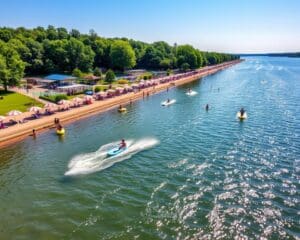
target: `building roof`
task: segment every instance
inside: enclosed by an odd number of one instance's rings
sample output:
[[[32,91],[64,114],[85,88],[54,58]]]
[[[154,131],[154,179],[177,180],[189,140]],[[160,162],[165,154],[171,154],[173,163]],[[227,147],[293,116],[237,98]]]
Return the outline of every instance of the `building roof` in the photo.
[[[68,75],[56,74],[53,74],[46,76],[44,79],[55,81],[73,80],[77,79],[78,78]]]
[[[75,84],[73,85],[65,86],[57,87],[57,89],[61,89],[62,90],[66,89],[66,90],[70,89],[83,88],[90,88],[88,89],[93,88],[89,85],[79,84]]]

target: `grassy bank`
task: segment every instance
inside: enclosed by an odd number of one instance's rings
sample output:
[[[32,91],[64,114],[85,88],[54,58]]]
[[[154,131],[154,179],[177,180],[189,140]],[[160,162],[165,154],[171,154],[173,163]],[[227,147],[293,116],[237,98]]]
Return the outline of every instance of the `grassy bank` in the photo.
[[[24,112],[29,108],[32,106],[38,106],[42,107],[42,104],[34,99],[31,98],[18,93],[12,92],[5,92],[2,90],[0,90],[0,98],[1,96],[0,103],[0,115],[6,115],[9,111],[14,110],[18,110]]]

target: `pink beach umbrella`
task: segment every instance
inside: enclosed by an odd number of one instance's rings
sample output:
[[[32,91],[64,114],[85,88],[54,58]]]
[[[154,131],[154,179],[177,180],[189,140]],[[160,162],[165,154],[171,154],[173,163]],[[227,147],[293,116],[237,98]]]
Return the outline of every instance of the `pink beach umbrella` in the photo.
[[[22,114],[22,112],[17,110],[13,110],[7,113],[8,116],[17,116],[21,114]]]
[[[13,110],[7,113],[8,116],[13,116],[15,120],[15,117],[21,114],[22,114],[22,112],[17,110]]]
[[[87,104],[91,104],[93,101],[93,97],[88,95],[85,95],[87,96],[83,96],[85,97],[83,98],[85,103]]]
[[[70,101],[66,100],[61,100],[57,103],[60,105],[67,105],[71,103]]]
[[[50,103],[46,103],[48,104],[45,104],[44,108],[49,108],[47,109],[52,108],[56,107],[56,104]]]
[[[36,106],[34,106],[30,108],[29,111],[32,112],[37,112],[41,110],[43,108]]]
[[[84,96],[84,98],[85,101],[90,101],[94,99],[92,98],[94,97],[88,95]]]
[[[78,97],[76,97],[72,99],[72,102],[79,103],[83,101],[83,99]]]
[[[114,89],[120,93],[122,93],[124,90],[124,88],[120,87],[116,87],[118,88]]]
[[[101,91],[102,92],[98,92],[97,95],[102,96],[106,96],[107,94],[105,92]]]

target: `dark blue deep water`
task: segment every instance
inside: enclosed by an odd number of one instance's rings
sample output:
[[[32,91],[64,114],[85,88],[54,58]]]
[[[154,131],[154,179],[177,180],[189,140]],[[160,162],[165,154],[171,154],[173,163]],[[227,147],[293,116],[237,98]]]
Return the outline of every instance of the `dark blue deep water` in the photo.
[[[300,217],[299,197],[300,162],[300,59],[293,58],[257,57],[249,59],[238,65],[190,84],[173,89],[134,103],[125,114],[119,114],[115,109],[68,125],[66,137],[60,139],[52,132],[43,133],[35,140],[29,139],[0,151],[0,239],[279,239],[300,239],[299,221]],[[130,142],[129,152],[113,159],[104,159],[105,151],[115,142],[124,137]],[[242,122],[236,120],[236,113],[242,105],[247,111],[249,118]],[[159,104],[167,98],[176,99],[176,103],[166,108]],[[189,87],[198,92],[194,97],[185,94]],[[208,102],[212,109],[207,112],[203,109]]]

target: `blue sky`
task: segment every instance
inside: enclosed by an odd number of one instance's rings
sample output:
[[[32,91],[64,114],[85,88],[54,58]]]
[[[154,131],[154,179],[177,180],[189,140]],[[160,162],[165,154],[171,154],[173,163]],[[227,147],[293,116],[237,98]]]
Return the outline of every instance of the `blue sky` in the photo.
[[[24,26],[29,28],[52,25],[69,29],[74,28],[86,33],[93,28],[100,36],[109,37],[126,37],[149,42],[164,40],[171,44],[175,43],[182,44],[188,43],[202,50],[238,53],[243,52],[271,52],[300,51],[300,0],[151,0],[22,0],[0,0],[0,26],[8,26],[13,27]]]

